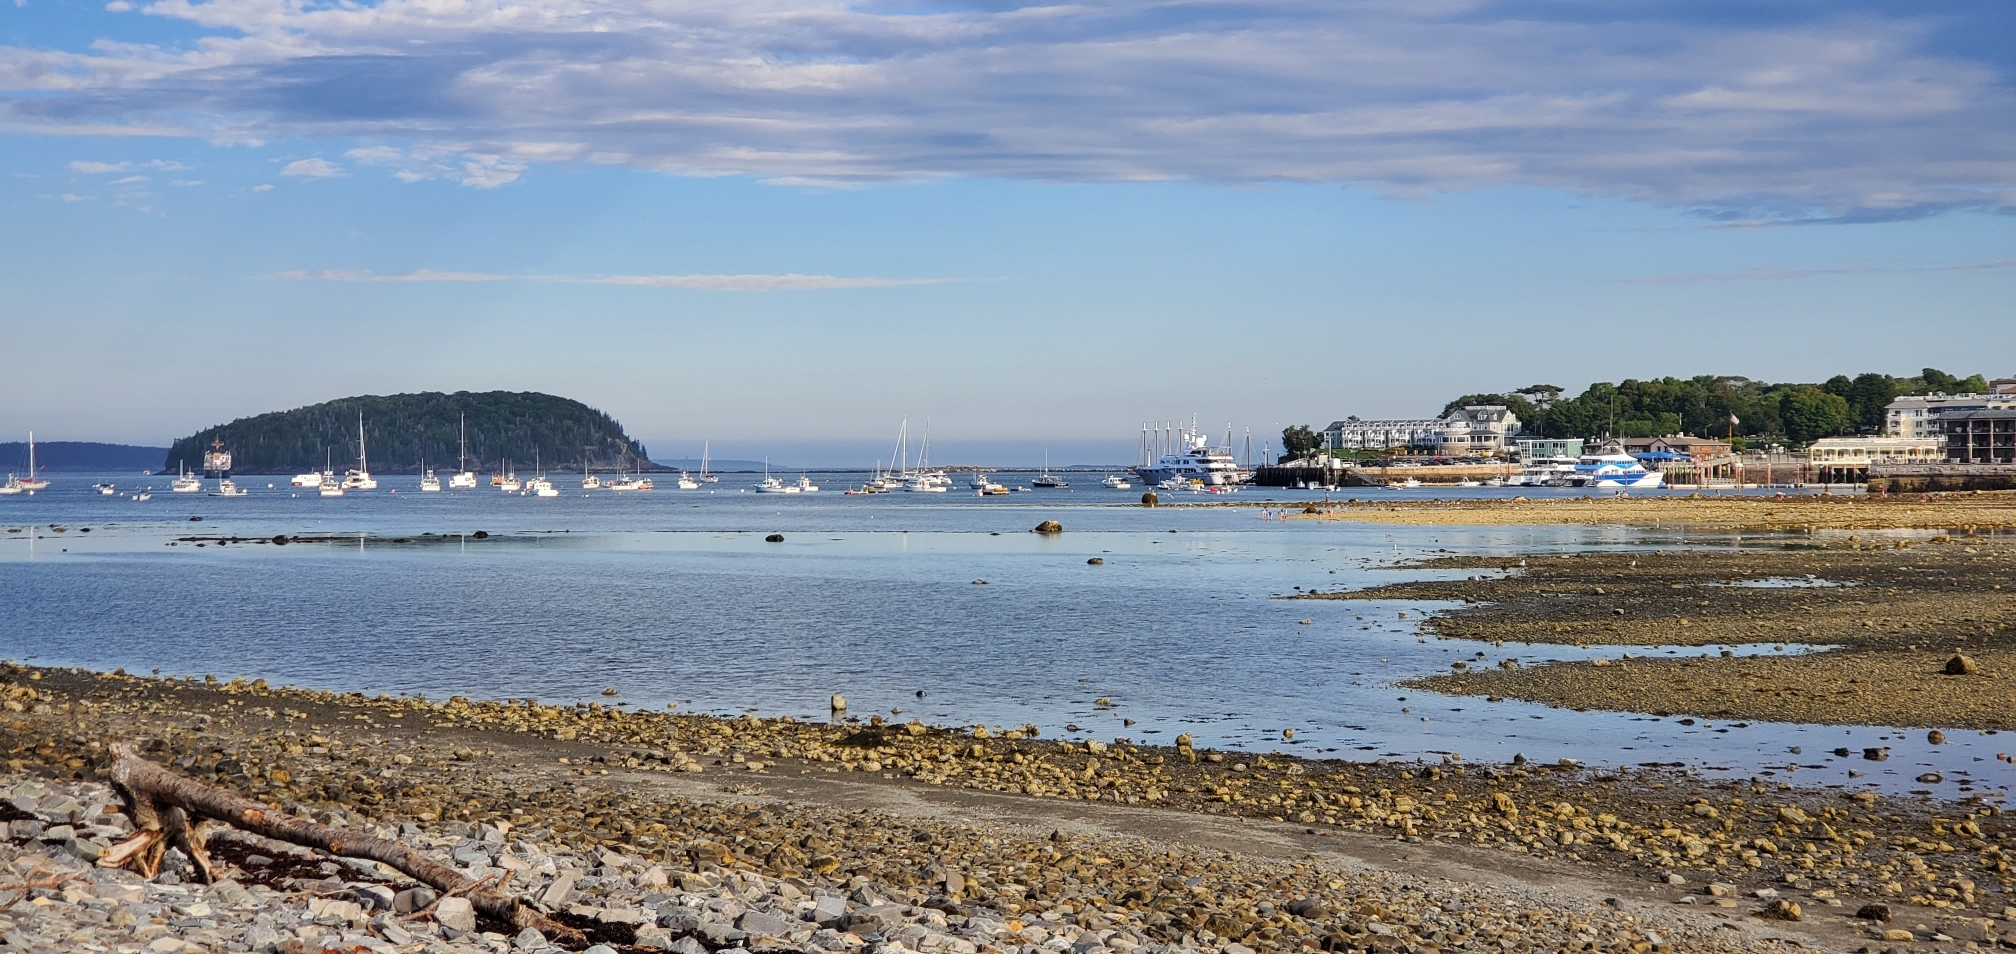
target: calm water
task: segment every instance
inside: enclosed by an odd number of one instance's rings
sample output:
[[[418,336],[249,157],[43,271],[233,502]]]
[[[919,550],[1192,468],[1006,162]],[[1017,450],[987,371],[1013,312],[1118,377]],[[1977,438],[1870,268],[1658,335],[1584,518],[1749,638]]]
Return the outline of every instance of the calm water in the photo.
[[[636,707],[825,718],[828,695],[845,693],[855,716],[895,712],[946,724],[1039,725],[1046,735],[1166,742],[1187,731],[1203,746],[1360,758],[1577,759],[1598,764],[1681,763],[1700,770],[1808,784],[1924,788],[1911,780],[1932,765],[1947,774],[1940,794],[2001,791],[2011,767],[1992,759],[2002,738],[1962,731],[1935,750],[1919,732],[1785,725],[1700,724],[1422,694],[1392,682],[1450,666],[1684,651],[1483,644],[1416,637],[1415,623],[1438,606],[1410,602],[1280,601],[1269,596],[1304,589],[1350,588],[1424,575],[1392,564],[1447,552],[1550,553],[1595,548],[1738,545],[1734,540],[1610,528],[1422,528],[1263,519],[1253,508],[1138,508],[1138,492],[1082,486],[996,498],[905,493],[845,498],[842,480],[813,475],[820,495],[755,495],[737,474],[701,492],[582,493],[541,500],[485,490],[419,495],[414,478],[385,478],[380,492],[327,499],[241,477],[254,494],[236,499],[169,494],[159,477],[153,501],[99,496],[74,475],[33,497],[1,498],[0,548],[0,656],[55,665],[269,678],[273,683],[376,692],[602,701],[605,686]],[[338,535],[340,543],[198,546],[178,536]],[[1239,499],[1320,500],[1321,494],[1248,490]],[[1861,748],[1891,745],[1890,762],[1861,762]],[[1043,518],[1065,524],[1057,538],[1027,532]]]

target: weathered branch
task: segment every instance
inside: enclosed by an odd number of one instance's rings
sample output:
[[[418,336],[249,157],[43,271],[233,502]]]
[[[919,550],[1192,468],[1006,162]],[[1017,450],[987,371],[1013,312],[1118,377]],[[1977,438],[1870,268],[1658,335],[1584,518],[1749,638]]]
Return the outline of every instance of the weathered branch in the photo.
[[[346,857],[370,860],[389,866],[449,896],[465,896],[477,910],[518,930],[531,926],[553,939],[580,939],[580,933],[551,920],[501,889],[472,879],[416,849],[396,841],[315,823],[184,777],[137,756],[129,746],[115,743],[111,748],[114,758],[109,775],[139,833],[106,853],[99,863],[106,867],[134,867],[149,878],[157,871],[162,855],[169,846],[182,849],[194,862],[198,877],[207,883],[216,877],[205,849],[205,827],[212,819],[261,836]]]

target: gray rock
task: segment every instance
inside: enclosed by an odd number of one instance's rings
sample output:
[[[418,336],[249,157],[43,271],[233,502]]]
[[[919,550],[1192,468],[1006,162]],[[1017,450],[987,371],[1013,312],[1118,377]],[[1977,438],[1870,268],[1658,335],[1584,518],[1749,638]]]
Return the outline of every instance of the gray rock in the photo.
[[[474,932],[476,924],[475,912],[469,899],[460,897],[448,897],[440,899],[433,912],[434,921],[443,926],[464,932]]]
[[[812,914],[812,920],[821,924],[836,920],[845,916],[847,908],[845,900],[839,897],[831,895],[825,895],[816,899]]]
[[[432,904],[438,895],[433,889],[422,886],[407,889],[399,892],[395,895],[392,907],[394,913],[402,915],[421,910]]]
[[[247,929],[240,942],[244,950],[257,954],[269,954],[269,952],[277,951],[280,940],[278,933],[270,927],[262,924],[256,924]]]
[[[751,910],[743,914],[737,923],[737,927],[751,935],[771,937],[786,937],[792,932],[793,926],[783,919],[764,912]]]
[[[905,921],[905,910],[903,906],[891,904],[881,904],[858,909],[848,916],[848,930],[857,935],[864,935],[874,933],[886,933],[902,925]]]
[[[606,945],[596,944],[586,949],[582,954],[619,954],[614,949]]]
[[[540,897],[540,902],[549,909],[559,908],[567,904],[578,882],[578,875],[570,870],[561,873]]]
[[[747,933],[729,925],[716,923],[704,923],[696,933],[706,939],[707,943],[716,947],[723,947],[740,943],[748,938]]]
[[[513,938],[512,945],[515,950],[533,952],[544,950],[549,945],[544,935],[535,928],[527,927]]]
[[[672,954],[708,954],[708,949],[698,941],[691,937],[682,937],[672,943],[669,949]]]

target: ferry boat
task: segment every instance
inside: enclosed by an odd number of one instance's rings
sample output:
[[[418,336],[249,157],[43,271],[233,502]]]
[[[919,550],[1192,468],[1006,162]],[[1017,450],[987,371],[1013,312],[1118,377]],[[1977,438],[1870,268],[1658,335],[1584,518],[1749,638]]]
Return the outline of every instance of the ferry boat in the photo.
[[[1186,427],[1181,433],[1181,449],[1176,453],[1163,455],[1157,462],[1136,467],[1136,471],[1144,482],[1158,484],[1171,479],[1200,482],[1207,486],[1228,486],[1242,483],[1244,479],[1229,448],[1212,448],[1205,433]]]
[[[211,449],[205,453],[203,461],[203,471],[214,474],[221,479],[229,477],[233,462],[233,456],[231,452],[225,449],[221,439],[214,439]]]
[[[1568,486],[1569,478],[1573,476],[1577,463],[1576,458],[1560,457],[1536,457],[1524,463],[1521,473],[1506,477],[1502,486],[1527,486],[1532,487],[1555,486]]]
[[[1571,486],[1605,489],[1653,489],[1663,485],[1663,473],[1644,468],[1643,463],[1630,455],[1616,454],[1612,455],[1587,455],[1579,459],[1570,478]]]

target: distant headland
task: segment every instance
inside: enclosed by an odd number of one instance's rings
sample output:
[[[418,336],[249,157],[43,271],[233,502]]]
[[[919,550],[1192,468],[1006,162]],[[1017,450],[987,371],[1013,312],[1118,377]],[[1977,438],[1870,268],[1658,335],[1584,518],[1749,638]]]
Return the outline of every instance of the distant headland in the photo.
[[[458,468],[461,430],[466,419],[468,468],[491,472],[504,463],[528,473],[536,460],[549,472],[580,472],[584,466],[611,473],[620,465],[633,472],[662,472],[664,468],[649,461],[645,445],[631,439],[612,417],[575,400],[535,392],[462,392],[356,396],[244,418],[206,428],[172,443],[162,468],[167,472],[201,469],[205,451],[218,441],[234,456],[232,471],[245,474],[285,474],[323,470],[328,459],[338,473],[357,464],[360,412],[370,471],[382,474],[411,474],[427,468],[446,474]]]

